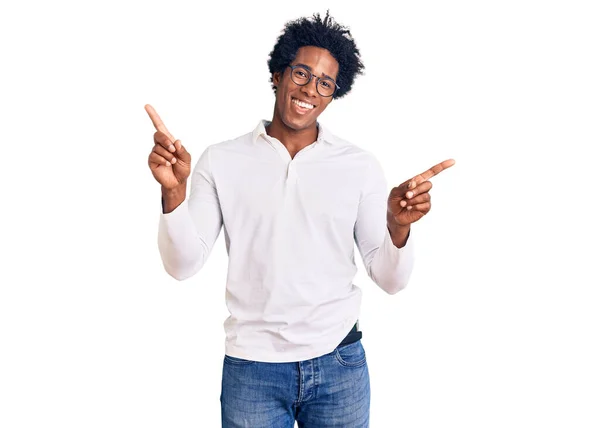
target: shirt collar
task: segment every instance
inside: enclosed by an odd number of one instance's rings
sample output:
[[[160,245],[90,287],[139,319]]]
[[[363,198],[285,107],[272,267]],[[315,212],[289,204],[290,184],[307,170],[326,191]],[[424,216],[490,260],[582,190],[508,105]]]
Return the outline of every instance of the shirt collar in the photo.
[[[340,144],[340,140],[334,136],[319,122],[317,122],[318,132],[317,142],[322,141],[326,142],[330,144],[335,145]],[[258,124],[252,133],[252,142],[256,143],[260,136],[269,137],[266,131],[266,127],[272,122],[265,120],[260,120]]]

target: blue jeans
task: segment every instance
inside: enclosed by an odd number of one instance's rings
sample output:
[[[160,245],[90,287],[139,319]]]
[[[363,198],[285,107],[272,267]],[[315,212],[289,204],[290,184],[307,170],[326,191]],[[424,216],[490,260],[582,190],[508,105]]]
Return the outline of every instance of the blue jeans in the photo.
[[[364,428],[369,426],[370,391],[369,375],[364,348],[360,340],[350,344],[339,346],[332,352],[316,358],[299,362],[281,363],[269,363],[246,360],[225,355],[223,367],[221,399],[222,428],[293,428],[296,420],[299,428],[326,428],[331,427]]]

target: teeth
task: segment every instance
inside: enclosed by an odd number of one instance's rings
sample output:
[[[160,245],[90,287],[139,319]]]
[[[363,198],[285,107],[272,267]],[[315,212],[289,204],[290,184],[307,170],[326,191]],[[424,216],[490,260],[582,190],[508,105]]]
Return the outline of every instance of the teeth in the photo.
[[[294,98],[292,101],[293,102],[301,107],[311,109],[315,107],[311,104],[306,103]]]

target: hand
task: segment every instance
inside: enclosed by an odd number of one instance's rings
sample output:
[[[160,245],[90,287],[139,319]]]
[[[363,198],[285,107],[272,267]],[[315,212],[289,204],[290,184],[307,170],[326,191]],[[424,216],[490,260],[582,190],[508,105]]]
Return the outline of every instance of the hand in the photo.
[[[145,109],[153,123],[157,132],[154,135],[154,147],[148,158],[148,164],[154,177],[165,189],[170,190],[175,188],[180,185],[185,184],[191,170],[191,156],[182,145],[180,140],[175,140],[173,136],[168,131],[161,119],[152,106],[146,104]]]
[[[417,221],[427,214],[431,207],[431,198],[429,192],[432,187],[432,183],[428,180],[456,163],[453,159],[449,159],[436,165],[424,172],[408,180],[391,190],[388,200],[388,224],[401,227],[405,227]]]

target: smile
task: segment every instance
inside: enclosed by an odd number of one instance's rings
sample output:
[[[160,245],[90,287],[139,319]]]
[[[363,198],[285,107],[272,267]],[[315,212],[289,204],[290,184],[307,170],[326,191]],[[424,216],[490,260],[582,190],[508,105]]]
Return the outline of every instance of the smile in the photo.
[[[315,108],[315,106],[311,104],[301,101],[295,98],[292,98],[292,102],[302,108],[307,109],[311,109]]]

